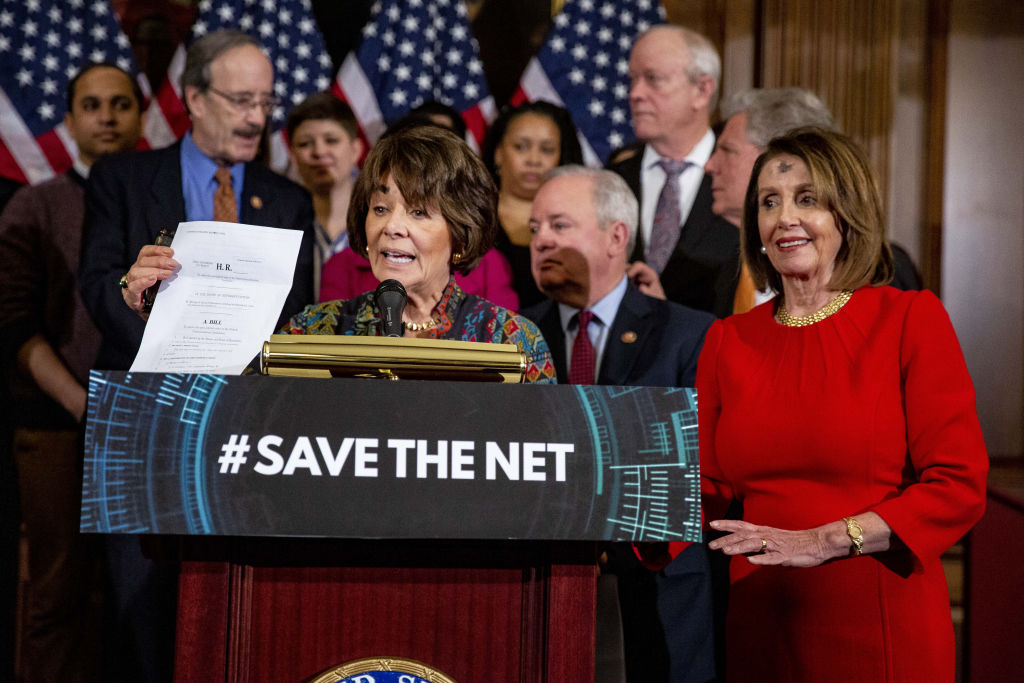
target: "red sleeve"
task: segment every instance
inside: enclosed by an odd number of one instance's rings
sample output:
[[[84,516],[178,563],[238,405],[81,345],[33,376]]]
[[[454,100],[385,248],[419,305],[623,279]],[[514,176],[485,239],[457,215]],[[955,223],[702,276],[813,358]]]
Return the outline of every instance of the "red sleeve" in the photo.
[[[702,510],[705,523],[723,518],[734,495],[734,491],[718,467],[716,452],[716,433],[721,410],[721,397],[718,372],[718,358],[725,330],[723,321],[716,321],[708,331],[698,363],[696,387],[698,408],[698,434],[702,491]]]
[[[926,291],[917,296],[908,309],[901,337],[900,360],[909,457],[917,479],[898,495],[873,507],[918,559],[938,556],[961,538],[979,519],[984,509],[988,459],[977,414],[974,389],[957,339],[947,313],[934,295]]]

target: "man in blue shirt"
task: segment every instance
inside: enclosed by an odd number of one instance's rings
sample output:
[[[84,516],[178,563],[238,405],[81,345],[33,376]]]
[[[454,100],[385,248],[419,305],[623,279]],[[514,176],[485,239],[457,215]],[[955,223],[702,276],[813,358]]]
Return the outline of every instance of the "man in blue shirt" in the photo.
[[[181,92],[193,125],[182,141],[164,149],[119,156],[96,165],[90,178],[79,282],[83,300],[104,337],[97,365],[101,369],[128,369],[138,349],[145,324],[141,294],[149,287],[172,274],[176,265],[170,248],[154,244],[161,229],[173,230],[181,221],[224,220],[305,231],[291,291],[281,312],[282,322],[313,300],[313,214],[310,196],[302,187],[254,162],[263,141],[267,122],[276,105],[271,64],[255,39],[243,32],[222,30],[198,38],[189,49],[181,79]]]

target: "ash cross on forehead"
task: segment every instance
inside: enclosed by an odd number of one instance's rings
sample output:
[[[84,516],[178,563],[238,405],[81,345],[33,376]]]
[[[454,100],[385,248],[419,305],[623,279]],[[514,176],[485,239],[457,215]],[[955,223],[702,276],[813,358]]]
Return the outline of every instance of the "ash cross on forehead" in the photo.
[[[785,173],[793,168],[793,164],[785,161],[780,161],[777,168],[780,173]]]

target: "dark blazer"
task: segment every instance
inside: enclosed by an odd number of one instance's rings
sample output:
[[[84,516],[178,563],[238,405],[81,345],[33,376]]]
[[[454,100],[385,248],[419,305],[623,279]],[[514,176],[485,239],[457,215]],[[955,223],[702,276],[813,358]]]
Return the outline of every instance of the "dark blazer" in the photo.
[[[116,155],[101,159],[91,168],[86,197],[86,213],[78,278],[82,299],[103,336],[103,342],[97,363],[97,368],[125,370],[131,366],[140,345],[145,324],[125,303],[118,287],[118,280],[134,262],[142,246],[155,243],[159,231],[164,228],[172,229],[186,219],[179,142],[164,149]],[[308,191],[258,163],[247,163],[245,171],[239,222],[248,224],[304,230],[304,234],[291,290],[284,305],[278,327],[291,315],[313,301],[313,209]]]
[[[604,549],[608,560],[605,571],[617,575],[627,680],[680,683],[703,683],[714,678],[714,633],[711,584],[706,546],[692,543],[662,571],[654,573],[639,563],[629,543],[612,543]],[[697,363],[706,331],[715,320],[711,314],[647,296],[629,284],[611,326],[598,375],[598,385],[694,387]],[[549,300],[521,312],[535,322],[547,340],[560,382],[567,382],[566,345],[556,303]]]
[[[695,383],[697,363],[704,337],[715,318],[707,313],[644,295],[629,284],[610,329],[598,375],[598,385],[662,386],[667,387],[692,387]],[[565,338],[560,322],[557,303],[548,300],[522,311],[523,315],[536,323],[548,343],[560,383],[569,381],[565,353]]]
[[[739,232],[735,226],[712,212],[711,177],[705,174],[689,215],[681,230],[679,241],[661,275],[661,283],[669,300],[722,317],[731,314],[739,273]],[[644,145],[634,145],[614,154],[607,168],[623,177],[638,199],[642,203],[641,178]],[[644,248],[642,231],[638,230],[636,245],[631,261],[643,260]]]

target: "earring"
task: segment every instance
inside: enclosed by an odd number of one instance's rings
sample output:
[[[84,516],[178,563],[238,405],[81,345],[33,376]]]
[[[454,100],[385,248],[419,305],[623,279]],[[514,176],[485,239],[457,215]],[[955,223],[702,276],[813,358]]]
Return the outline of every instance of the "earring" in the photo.
[[[766,247],[762,245],[760,248],[760,252],[763,254],[766,254]]]
[[[460,263],[464,256],[461,252],[457,252],[452,255],[452,262],[454,266]]]

